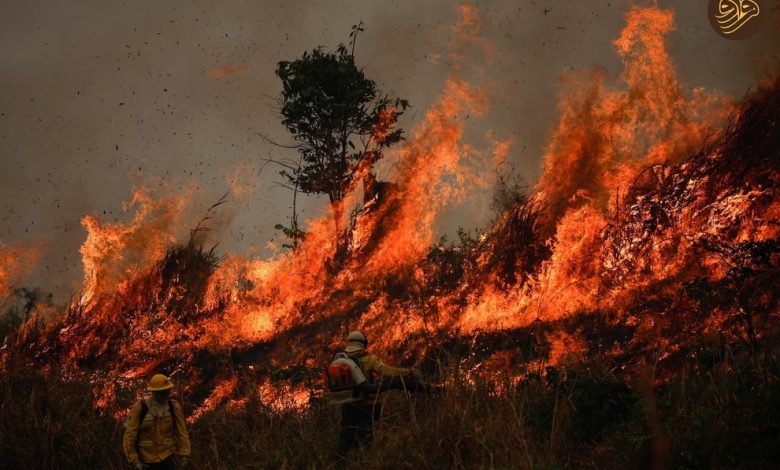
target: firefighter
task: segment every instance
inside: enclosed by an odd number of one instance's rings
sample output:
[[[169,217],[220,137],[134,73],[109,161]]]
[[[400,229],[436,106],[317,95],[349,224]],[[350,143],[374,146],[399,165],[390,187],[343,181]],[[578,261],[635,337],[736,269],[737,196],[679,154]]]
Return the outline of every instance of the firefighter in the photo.
[[[152,394],[134,406],[129,415],[123,438],[123,450],[128,461],[134,469],[165,470],[177,468],[173,456],[176,455],[182,466],[186,465],[190,452],[190,443],[182,408],[178,401],[169,396],[174,383],[163,374],[156,374],[151,379],[146,390]]]
[[[341,421],[337,453],[343,459],[349,451],[361,445],[366,446],[370,445],[373,437],[373,422],[379,419],[381,412],[381,405],[371,393],[363,393],[358,400],[342,404],[341,411]],[[368,340],[360,331],[353,331],[348,336],[344,353],[358,365],[366,379],[366,383],[360,384],[361,392],[376,392],[382,389],[389,389],[386,384],[405,376],[411,380],[420,377],[420,373],[417,369],[392,367],[385,364],[374,355],[367,352]],[[377,379],[381,380],[385,383],[377,383]]]

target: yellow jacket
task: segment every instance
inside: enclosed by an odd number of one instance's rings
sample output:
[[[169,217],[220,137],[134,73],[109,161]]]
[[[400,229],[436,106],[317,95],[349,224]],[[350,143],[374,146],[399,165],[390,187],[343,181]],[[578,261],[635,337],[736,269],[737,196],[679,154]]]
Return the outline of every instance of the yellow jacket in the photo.
[[[142,423],[138,423],[143,406],[140,402],[134,406],[130,413],[128,423],[123,436],[123,450],[128,461],[132,464],[139,460],[144,463],[156,463],[164,460],[172,454],[183,456],[190,456],[190,444],[182,409],[178,401],[171,400],[174,416],[171,416],[168,404],[160,405],[151,402],[151,398],[146,398],[147,412]],[[138,445],[136,449],[136,439]]]
[[[378,358],[374,355],[369,353],[364,350],[353,352],[347,353],[349,357],[359,361],[359,365],[368,382],[373,383],[375,376],[385,377],[408,376],[412,372],[406,368],[399,368],[386,365]]]

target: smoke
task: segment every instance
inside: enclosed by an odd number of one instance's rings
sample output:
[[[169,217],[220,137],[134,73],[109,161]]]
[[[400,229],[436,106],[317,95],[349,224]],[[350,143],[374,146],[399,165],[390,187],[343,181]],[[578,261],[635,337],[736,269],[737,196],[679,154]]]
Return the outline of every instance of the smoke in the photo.
[[[668,50],[667,37],[675,24],[672,10],[632,7],[625,16],[626,25],[613,45],[624,64],[620,78],[624,89],[607,89],[605,85],[605,71],[597,69],[567,76],[558,106],[560,117],[545,149],[543,173],[536,185],[536,190],[544,194],[549,208],[549,227],[569,209],[591,203],[605,212],[626,187],[627,178],[643,165],[676,161],[702,145],[705,138],[723,123],[729,109],[722,95],[698,89],[685,90],[677,78],[675,65]]]

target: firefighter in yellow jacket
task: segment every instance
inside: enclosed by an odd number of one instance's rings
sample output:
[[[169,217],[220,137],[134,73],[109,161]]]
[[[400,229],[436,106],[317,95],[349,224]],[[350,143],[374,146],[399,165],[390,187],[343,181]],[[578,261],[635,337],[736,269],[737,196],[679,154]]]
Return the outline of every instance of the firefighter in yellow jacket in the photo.
[[[341,414],[341,422],[337,452],[342,458],[352,449],[360,445],[366,446],[371,444],[373,436],[373,422],[379,419],[381,412],[381,404],[370,395],[365,395],[362,399],[342,405]],[[415,369],[393,367],[385,364],[378,358],[366,350],[368,342],[365,336],[359,331],[352,331],[347,338],[347,344],[344,350],[348,357],[357,363],[366,379],[368,387],[378,389],[380,385],[377,381],[388,381],[398,377],[419,377],[420,373]]]
[[[161,374],[156,374],[151,378],[147,390],[152,394],[134,406],[130,414],[123,438],[123,448],[125,456],[134,469],[165,470],[177,468],[172,456],[177,456],[184,466],[190,454],[190,443],[182,408],[178,401],[169,397],[173,384],[169,378]]]

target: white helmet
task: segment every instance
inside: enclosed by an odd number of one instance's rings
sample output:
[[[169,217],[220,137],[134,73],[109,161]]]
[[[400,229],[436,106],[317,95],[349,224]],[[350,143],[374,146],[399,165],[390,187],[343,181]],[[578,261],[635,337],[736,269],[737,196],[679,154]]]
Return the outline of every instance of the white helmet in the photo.
[[[358,342],[367,343],[367,340],[365,336],[362,332],[358,331],[353,331],[348,335],[347,340],[347,342]]]
[[[344,351],[348,353],[364,350],[368,345],[368,341],[363,333],[359,331],[352,331],[347,338],[347,345]]]

